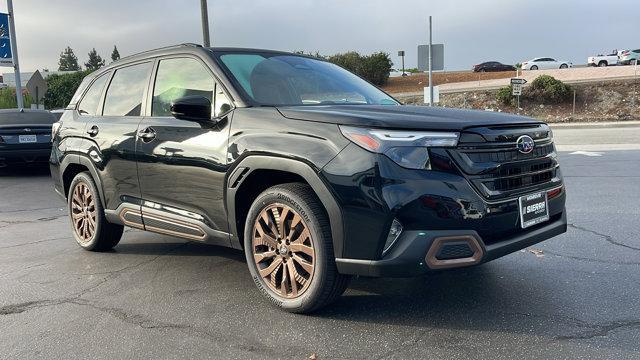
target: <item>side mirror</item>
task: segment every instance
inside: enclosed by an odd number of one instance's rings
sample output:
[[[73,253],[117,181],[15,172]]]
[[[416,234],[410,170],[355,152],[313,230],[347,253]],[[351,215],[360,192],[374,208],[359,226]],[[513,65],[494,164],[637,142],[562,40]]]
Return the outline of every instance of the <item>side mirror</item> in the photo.
[[[175,100],[170,107],[171,114],[177,119],[193,121],[207,121],[211,120],[211,114],[212,110],[211,101],[206,97],[194,95],[195,96],[186,96]]]

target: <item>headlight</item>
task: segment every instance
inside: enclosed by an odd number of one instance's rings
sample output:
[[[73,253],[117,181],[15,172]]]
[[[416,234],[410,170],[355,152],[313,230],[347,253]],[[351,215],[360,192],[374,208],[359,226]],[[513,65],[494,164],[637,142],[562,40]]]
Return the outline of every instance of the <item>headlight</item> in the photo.
[[[453,132],[398,131],[396,130],[372,129],[344,126],[339,126],[342,134],[357,145],[369,151],[377,153],[384,154],[402,167],[413,169],[430,169],[429,153],[428,147],[454,147],[458,144],[459,133]]]

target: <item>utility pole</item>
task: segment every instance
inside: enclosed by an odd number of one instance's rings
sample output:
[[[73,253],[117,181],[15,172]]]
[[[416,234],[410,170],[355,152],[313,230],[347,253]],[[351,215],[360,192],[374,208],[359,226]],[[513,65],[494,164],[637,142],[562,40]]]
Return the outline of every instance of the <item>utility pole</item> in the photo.
[[[16,42],[14,14],[12,0],[7,0],[8,16],[10,37],[11,49],[15,75],[17,105],[18,109],[24,108],[22,93],[22,87],[21,83],[19,65],[18,58],[18,54]]]
[[[433,98],[434,92],[433,94],[432,72],[432,64],[433,60],[432,47],[432,16],[429,16],[429,65],[428,69],[429,87],[429,91],[430,97],[429,102],[429,106],[433,106]]]
[[[201,0],[201,17],[203,36],[203,46],[206,47],[210,47],[210,35],[209,28],[208,11],[207,0]]]

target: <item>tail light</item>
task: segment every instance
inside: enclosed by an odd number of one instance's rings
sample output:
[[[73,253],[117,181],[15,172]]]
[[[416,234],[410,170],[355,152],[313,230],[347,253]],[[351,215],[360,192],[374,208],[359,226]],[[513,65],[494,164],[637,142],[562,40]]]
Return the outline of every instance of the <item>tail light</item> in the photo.
[[[53,143],[53,140],[57,133],[60,127],[61,123],[60,122],[56,122],[52,124],[51,136],[51,140]]]

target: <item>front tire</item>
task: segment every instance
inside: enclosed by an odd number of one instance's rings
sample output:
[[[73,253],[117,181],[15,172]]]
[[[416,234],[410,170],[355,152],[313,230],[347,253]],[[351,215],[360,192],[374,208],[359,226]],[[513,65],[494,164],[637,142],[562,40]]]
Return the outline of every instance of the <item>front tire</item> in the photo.
[[[68,195],[68,209],[71,220],[74,238],[79,245],[86,250],[93,251],[103,251],[110,250],[118,244],[121,238],[124,226],[110,223],[106,220],[98,192],[90,173],[86,172],[77,174],[71,183]]]
[[[530,70],[538,70],[538,66],[534,65],[530,67]]]
[[[327,305],[336,300],[346,289],[350,278],[337,272],[333,250],[333,245],[329,220],[317,196],[308,185],[299,183],[290,183],[272,187],[266,190],[256,198],[247,215],[244,234],[244,248],[249,269],[254,281],[263,294],[278,307],[293,313],[309,313]]]
[[[561,64],[560,67],[560,69],[564,69],[568,68],[568,65],[566,64]]]

